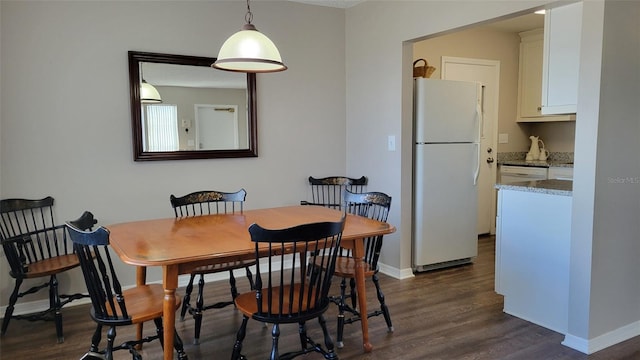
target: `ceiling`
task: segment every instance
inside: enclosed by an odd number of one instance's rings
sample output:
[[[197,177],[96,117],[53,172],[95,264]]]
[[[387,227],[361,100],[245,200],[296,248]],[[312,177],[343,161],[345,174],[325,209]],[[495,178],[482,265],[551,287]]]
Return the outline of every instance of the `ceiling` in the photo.
[[[531,13],[526,15],[515,17],[510,19],[497,21],[486,25],[485,26],[494,30],[506,32],[520,32],[530,30],[537,28],[542,28],[544,25],[544,17],[545,16]]]

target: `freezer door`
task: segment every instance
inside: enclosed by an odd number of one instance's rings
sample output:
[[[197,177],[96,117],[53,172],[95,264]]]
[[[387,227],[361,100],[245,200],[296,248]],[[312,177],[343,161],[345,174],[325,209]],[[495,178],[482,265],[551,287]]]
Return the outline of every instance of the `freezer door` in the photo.
[[[478,84],[473,82],[446,80],[437,80],[418,78],[414,80],[414,97],[415,139],[416,143],[478,142],[481,123],[481,98]]]
[[[474,184],[474,170],[476,166],[478,149],[476,144],[428,144],[424,145],[416,145],[415,152],[414,181],[414,202],[413,263],[414,267],[434,264],[468,258],[477,257],[477,188]]]

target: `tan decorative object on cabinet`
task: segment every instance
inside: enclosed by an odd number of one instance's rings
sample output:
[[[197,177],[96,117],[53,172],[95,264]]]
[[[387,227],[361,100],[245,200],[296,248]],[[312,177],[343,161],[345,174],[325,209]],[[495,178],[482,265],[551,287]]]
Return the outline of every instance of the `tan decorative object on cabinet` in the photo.
[[[436,69],[434,66],[430,66],[426,60],[421,58],[422,59],[418,59],[413,62],[413,77],[419,77],[430,78],[430,77]],[[421,66],[416,66],[419,62],[423,62],[425,64]]]

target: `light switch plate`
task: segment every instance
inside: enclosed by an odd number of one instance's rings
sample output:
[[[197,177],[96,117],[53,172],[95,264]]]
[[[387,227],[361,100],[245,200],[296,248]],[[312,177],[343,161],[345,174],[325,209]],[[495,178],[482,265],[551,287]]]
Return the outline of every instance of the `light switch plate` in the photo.
[[[503,144],[509,143],[508,142],[508,133],[501,133],[499,134],[498,135],[498,143]]]
[[[388,151],[395,151],[396,149],[395,136],[393,135],[389,135],[388,138]]]

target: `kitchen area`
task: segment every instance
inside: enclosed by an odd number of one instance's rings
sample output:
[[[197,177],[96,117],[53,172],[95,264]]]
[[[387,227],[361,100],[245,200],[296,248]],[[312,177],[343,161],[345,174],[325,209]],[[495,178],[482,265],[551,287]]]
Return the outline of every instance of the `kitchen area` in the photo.
[[[496,252],[495,291],[504,296],[504,312],[564,334],[568,332],[569,280],[573,172],[577,99],[582,3],[576,3],[548,9],[544,15],[530,14],[421,41],[414,45],[414,59],[423,58],[439,69],[440,57],[452,56],[476,59],[494,59],[500,62],[498,106],[495,118],[486,119],[485,132],[489,142],[496,151],[485,154],[494,180],[490,190],[478,188],[479,192],[488,190],[495,201],[488,216],[495,220]],[[441,78],[437,69],[431,78]]]

